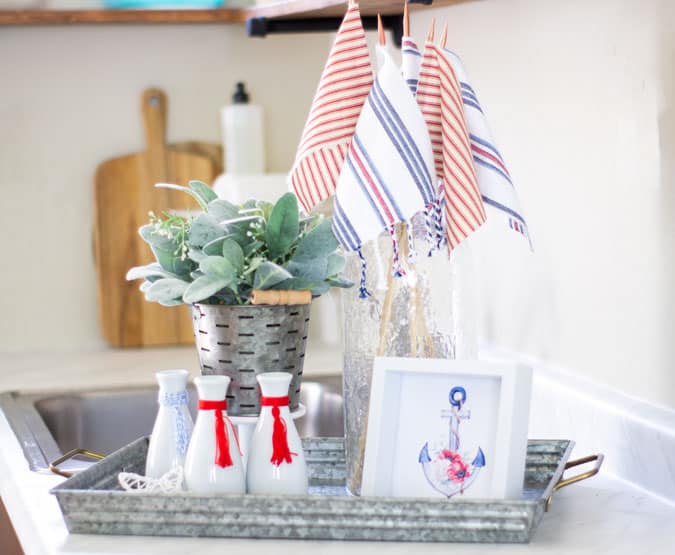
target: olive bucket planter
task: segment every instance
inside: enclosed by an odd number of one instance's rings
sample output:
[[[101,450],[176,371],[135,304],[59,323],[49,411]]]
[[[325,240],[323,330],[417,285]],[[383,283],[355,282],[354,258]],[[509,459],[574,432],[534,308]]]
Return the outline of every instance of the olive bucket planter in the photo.
[[[132,268],[127,272],[127,280],[143,279],[140,288],[147,300],[166,306],[191,305],[193,328],[202,374],[229,376],[228,415],[247,417],[260,415],[260,398],[257,376],[269,372],[288,372],[292,377],[288,393],[290,410],[299,409],[299,397],[312,299],[334,288],[350,288],[353,284],[341,277],[346,263],[333,232],[331,219],[318,214],[306,216],[301,214],[295,194],[285,193],[274,203],[251,199],[238,206],[218,197],[206,183],[190,180],[189,187],[161,182],[157,187],[183,191],[199,204],[201,211],[186,218],[173,212],[149,213],[150,222],[139,229],[140,236],[151,246],[156,262]]]
[[[228,413],[233,416],[254,416],[260,414],[260,394],[256,376],[261,373],[284,371],[292,375],[289,391],[289,404],[291,411],[298,409],[310,314],[310,304],[288,305],[217,305],[196,303],[191,306],[196,346],[203,375],[225,375],[231,378],[231,382],[227,397]]]

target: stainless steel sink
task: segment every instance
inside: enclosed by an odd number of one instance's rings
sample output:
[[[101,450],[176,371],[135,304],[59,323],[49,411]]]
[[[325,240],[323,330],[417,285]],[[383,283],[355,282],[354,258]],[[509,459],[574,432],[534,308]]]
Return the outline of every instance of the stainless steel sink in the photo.
[[[150,434],[157,411],[156,387],[115,389],[37,395],[27,395],[8,393],[0,395],[0,409],[4,412],[23,448],[32,470],[42,470],[48,467],[48,463],[66,452],[76,448],[82,448],[105,454],[109,454],[139,437]],[[339,437],[343,435],[343,405],[341,389],[341,376],[331,376],[304,382],[301,391],[301,402],[307,407],[307,414],[295,422],[302,437]],[[196,393],[191,391],[191,409],[194,415],[196,411]],[[73,462],[68,467],[72,469],[81,468],[81,463]]]

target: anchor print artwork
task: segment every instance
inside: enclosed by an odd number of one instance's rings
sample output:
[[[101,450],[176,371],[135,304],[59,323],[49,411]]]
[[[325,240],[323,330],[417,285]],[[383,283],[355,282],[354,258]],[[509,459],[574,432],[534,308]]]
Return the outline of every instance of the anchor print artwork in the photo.
[[[458,493],[462,494],[478,477],[482,468],[486,466],[486,459],[480,445],[475,453],[463,450],[461,446],[460,428],[462,421],[471,419],[471,411],[466,408],[467,394],[464,387],[457,386],[452,388],[449,394],[450,410],[441,410],[441,418],[449,419],[449,432],[447,446],[444,442],[426,442],[420,451],[418,460],[421,466],[427,481],[433,489],[450,498]]]

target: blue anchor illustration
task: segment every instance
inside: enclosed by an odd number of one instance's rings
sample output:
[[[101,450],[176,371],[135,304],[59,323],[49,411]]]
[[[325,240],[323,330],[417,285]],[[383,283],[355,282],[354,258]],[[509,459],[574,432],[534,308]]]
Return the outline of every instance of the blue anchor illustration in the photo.
[[[441,411],[441,417],[449,419],[449,436],[447,449],[442,449],[435,459],[430,456],[428,442],[424,444],[419,454],[418,461],[421,465],[426,479],[432,488],[449,498],[459,493],[463,493],[477,478],[481,469],[487,464],[483,450],[479,446],[470,467],[466,465],[459,454],[460,444],[460,425],[462,420],[467,420],[471,418],[471,412],[463,407],[467,398],[466,390],[462,387],[457,386],[452,388],[449,394],[450,409]],[[434,469],[434,464],[445,464],[443,475],[439,476],[438,469]]]

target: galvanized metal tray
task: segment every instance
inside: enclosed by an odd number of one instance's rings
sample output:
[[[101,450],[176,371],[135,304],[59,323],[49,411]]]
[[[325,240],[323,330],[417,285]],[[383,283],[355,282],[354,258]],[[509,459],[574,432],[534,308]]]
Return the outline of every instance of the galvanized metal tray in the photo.
[[[567,463],[574,443],[567,440],[529,440],[522,499],[510,500],[368,498],[350,496],[347,492],[343,438],[315,438],[303,440],[310,477],[310,491],[308,496],[276,496],[244,495],[209,496],[186,493],[174,495],[147,495],[122,491],[117,482],[118,472],[143,473],[149,439],[141,438],[66,481],[52,490],[60,505],[70,533],[209,537],[442,542],[528,542],[542,517],[553,492],[560,486],[564,470],[578,463]],[[600,457],[595,470],[564,481],[570,483],[594,474],[602,461]],[[595,460],[589,456],[584,461]]]

